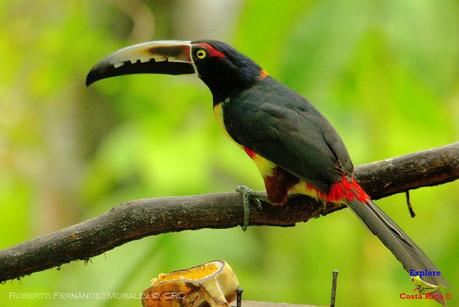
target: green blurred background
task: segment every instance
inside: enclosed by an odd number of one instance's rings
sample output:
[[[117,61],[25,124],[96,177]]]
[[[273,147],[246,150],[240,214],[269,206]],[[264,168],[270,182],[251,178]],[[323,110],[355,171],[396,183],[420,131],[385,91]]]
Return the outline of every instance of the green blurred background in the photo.
[[[102,1],[0,0],[0,248],[4,248],[98,215],[125,201],[138,198],[231,191],[240,183],[262,190],[262,180],[249,158],[225,137],[213,118],[210,93],[199,80],[188,77],[140,75],[104,80],[89,88],[84,85],[86,74],[94,63],[117,48],[152,39],[187,39],[210,38],[227,41],[262,65],[270,74],[307,97],[330,119],[344,139],[356,165],[456,142],[459,135],[459,3],[455,1],[421,0],[278,1],[256,0],[244,1],[186,0],[133,1],[112,0]],[[337,306],[436,306],[430,301],[403,302],[398,295],[413,288],[400,264],[357,220],[348,209],[290,228],[252,227],[245,233],[238,229],[189,231],[150,237],[124,245],[84,263],[80,261],[0,285],[0,306],[140,306],[140,300],[35,300],[13,299],[14,293],[103,292],[138,293],[149,286],[149,280],[159,273],[187,267],[218,258],[227,260],[238,274],[246,299],[328,305],[332,269],[340,269]],[[411,192],[417,218],[409,218],[403,194],[377,201],[429,254],[452,285],[453,305],[458,306],[459,250],[459,229],[457,221],[459,190],[457,182]]]

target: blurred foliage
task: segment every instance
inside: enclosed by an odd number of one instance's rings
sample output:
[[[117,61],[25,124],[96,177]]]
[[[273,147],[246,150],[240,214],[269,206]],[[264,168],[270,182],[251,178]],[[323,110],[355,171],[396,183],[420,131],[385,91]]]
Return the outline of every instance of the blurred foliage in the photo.
[[[459,135],[459,6],[457,1],[412,0],[288,1],[190,1],[82,1],[19,0],[0,2],[0,223],[1,231],[0,248],[4,248],[100,214],[120,202],[137,198],[228,191],[242,183],[258,189],[263,189],[262,181],[249,159],[225,137],[213,119],[210,94],[200,81],[187,77],[153,76],[129,76],[101,81],[90,88],[84,86],[85,74],[95,62],[117,48],[152,39],[191,39],[208,37],[227,41],[256,60],[272,75],[310,99],[331,121],[343,137],[356,164],[368,162],[455,142]],[[410,292],[412,287],[398,262],[346,209],[338,213],[287,229],[254,226],[244,233],[239,229],[190,231],[150,237],[124,245],[90,260],[88,264],[77,262],[0,285],[0,306],[140,306],[140,300],[62,300],[53,297],[68,292],[142,292],[156,274],[220,258],[229,262],[238,274],[246,299],[327,305],[329,298],[331,270],[340,269],[337,306],[436,306],[433,302],[407,302],[399,299],[400,292]],[[459,228],[455,221],[459,202],[458,183],[413,191],[411,196],[418,217],[410,219],[401,194],[377,202],[426,250],[455,290],[458,285]],[[14,293],[42,293],[51,293],[52,299],[13,299]],[[459,300],[454,290],[452,306]]]

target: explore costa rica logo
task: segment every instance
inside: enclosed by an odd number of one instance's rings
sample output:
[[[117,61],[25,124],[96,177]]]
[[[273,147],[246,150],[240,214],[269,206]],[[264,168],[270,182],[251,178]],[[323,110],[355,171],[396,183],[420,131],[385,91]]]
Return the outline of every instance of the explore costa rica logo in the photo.
[[[452,298],[452,293],[450,292],[442,293],[440,288],[436,285],[427,282],[421,279],[421,277],[426,276],[439,276],[441,275],[440,271],[427,271],[429,270],[420,271],[410,270],[409,272],[412,277],[411,280],[415,287],[412,291],[412,293],[408,293],[402,292],[399,297],[403,300],[435,300],[440,302],[444,302]]]
[[[444,301],[449,300],[453,297],[451,292],[444,293],[407,293],[403,292],[401,293],[400,294],[400,299],[405,300],[437,300]],[[418,290],[413,290],[413,292],[415,292]]]

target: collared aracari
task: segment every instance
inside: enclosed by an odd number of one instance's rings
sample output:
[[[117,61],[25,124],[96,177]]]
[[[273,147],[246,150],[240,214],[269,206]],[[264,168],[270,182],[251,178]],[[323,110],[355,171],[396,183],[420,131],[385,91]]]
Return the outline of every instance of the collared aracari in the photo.
[[[250,59],[223,42],[208,40],[198,41],[154,41],[128,47],[113,53],[94,66],[87,76],[86,85],[105,78],[120,75],[142,73],[177,74],[196,74],[208,86],[213,96],[213,108],[217,118],[228,134],[249,156],[255,163],[263,177],[269,202],[275,205],[285,205],[290,194],[304,194],[327,202],[347,204],[403,265],[406,270],[425,271],[423,270],[438,271],[434,264],[400,227],[377,206],[371,200],[355,179],[353,174],[354,168],[347,150],[340,137],[327,119],[303,97],[274,79]],[[440,276],[424,276],[425,281],[433,284],[446,287],[448,283]]]

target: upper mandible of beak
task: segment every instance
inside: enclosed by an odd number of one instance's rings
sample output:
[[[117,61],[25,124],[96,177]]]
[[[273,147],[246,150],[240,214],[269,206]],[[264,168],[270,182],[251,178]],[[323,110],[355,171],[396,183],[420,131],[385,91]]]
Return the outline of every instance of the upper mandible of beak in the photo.
[[[118,50],[96,64],[89,72],[86,79],[86,85],[88,86],[98,80],[119,75],[145,73],[170,74],[193,74],[197,72],[192,57],[192,46],[190,41],[153,41],[134,45]]]

